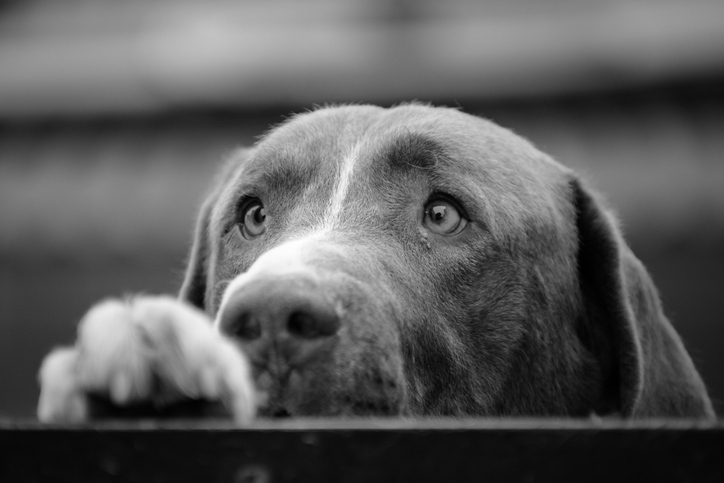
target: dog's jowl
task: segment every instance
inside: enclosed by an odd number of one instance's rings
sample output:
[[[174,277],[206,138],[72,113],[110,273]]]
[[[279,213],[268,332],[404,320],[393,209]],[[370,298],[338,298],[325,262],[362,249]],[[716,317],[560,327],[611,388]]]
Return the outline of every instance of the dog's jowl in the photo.
[[[714,415],[704,385],[674,329],[666,318],[650,276],[623,240],[614,218],[581,179],[521,138],[490,122],[455,110],[414,104],[385,109],[372,106],[343,106],[319,109],[290,119],[226,162],[200,213],[185,279],[178,298],[144,297],[105,301],[92,308],[81,322],[76,345],[51,352],[42,365],[39,416],[43,421],[83,421],[95,416],[94,401],[103,400],[115,408],[148,406],[160,411],[188,400],[216,401],[239,422],[258,416],[535,416],[710,417]]]

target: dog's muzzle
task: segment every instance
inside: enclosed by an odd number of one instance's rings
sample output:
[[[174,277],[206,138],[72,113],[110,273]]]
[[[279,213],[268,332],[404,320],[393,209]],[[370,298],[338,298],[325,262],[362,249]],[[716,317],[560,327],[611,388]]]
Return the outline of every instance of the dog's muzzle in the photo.
[[[373,277],[371,257],[362,255],[359,247],[348,246],[346,251],[336,244],[303,241],[281,244],[264,253],[244,272],[236,276],[225,289],[215,323],[218,330],[235,341],[250,360],[257,389],[262,396],[260,415],[368,415],[399,414],[404,411],[406,400],[401,346],[390,291],[383,282],[379,269]]]
[[[226,335],[236,339],[255,366],[266,366],[279,380],[284,380],[292,368],[299,367],[330,349],[334,344],[341,325],[341,315],[311,276],[304,274],[287,274],[253,278],[237,288],[228,298],[219,320],[219,330]]]

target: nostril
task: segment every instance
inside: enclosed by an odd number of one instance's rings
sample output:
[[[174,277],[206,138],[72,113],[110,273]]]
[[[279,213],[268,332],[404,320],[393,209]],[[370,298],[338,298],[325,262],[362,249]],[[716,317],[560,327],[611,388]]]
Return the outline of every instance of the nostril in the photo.
[[[251,312],[246,312],[237,316],[236,320],[231,323],[227,332],[229,335],[243,339],[250,340],[258,339],[261,335],[261,326],[257,318]]]
[[[313,338],[330,336],[336,333],[339,328],[339,320],[336,314],[322,311],[318,312],[294,311],[289,316],[287,322],[287,330],[293,335],[302,338]]]
[[[311,316],[302,312],[294,312],[289,316],[288,323],[288,330],[292,335],[304,338],[313,338],[319,336],[316,320]]]

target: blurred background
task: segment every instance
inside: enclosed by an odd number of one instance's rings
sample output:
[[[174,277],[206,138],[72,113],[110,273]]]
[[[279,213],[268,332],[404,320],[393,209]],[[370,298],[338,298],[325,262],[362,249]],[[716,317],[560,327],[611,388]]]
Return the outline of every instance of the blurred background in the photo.
[[[37,399],[36,371],[43,356],[52,346],[72,342],[79,317],[99,298],[131,292],[176,292],[181,280],[196,211],[220,158],[236,146],[248,144],[286,114],[329,102],[367,102],[388,105],[414,99],[463,108],[509,127],[568,165],[587,175],[619,212],[629,243],[652,272],[670,317],[700,369],[720,412],[724,411],[724,69],[724,3],[720,0],[487,0],[292,0],[200,1],[132,0],[0,1],[0,416],[32,417]]]

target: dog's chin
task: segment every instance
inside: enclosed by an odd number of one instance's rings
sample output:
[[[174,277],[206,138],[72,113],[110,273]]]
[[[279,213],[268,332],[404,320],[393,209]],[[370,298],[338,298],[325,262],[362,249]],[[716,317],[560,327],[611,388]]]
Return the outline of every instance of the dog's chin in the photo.
[[[276,406],[278,407],[270,407],[260,408],[257,416],[260,418],[269,419],[283,419],[288,418],[296,416],[284,407]]]
[[[391,417],[403,415],[399,408],[394,408],[388,404],[375,404],[364,401],[360,401],[349,406],[340,406],[334,405],[316,410],[301,410],[297,408],[289,408],[282,406],[268,406],[260,408],[257,414],[257,418],[268,419],[307,418],[353,418],[376,417]]]
[[[262,393],[258,409],[257,416],[261,418],[271,419],[294,418],[331,418],[386,417],[399,416],[405,414],[404,399],[401,394],[393,394],[367,390],[353,397],[341,397],[332,393],[318,394],[320,393],[275,391],[271,395]]]
[[[319,360],[302,368],[295,367],[281,377],[264,366],[254,366],[254,379],[257,392],[257,416],[261,418],[313,418],[332,417],[343,418],[399,416],[406,413],[406,383],[399,373],[381,365],[365,368],[364,372],[357,373],[353,371],[341,375],[333,372],[335,366],[331,361]]]

